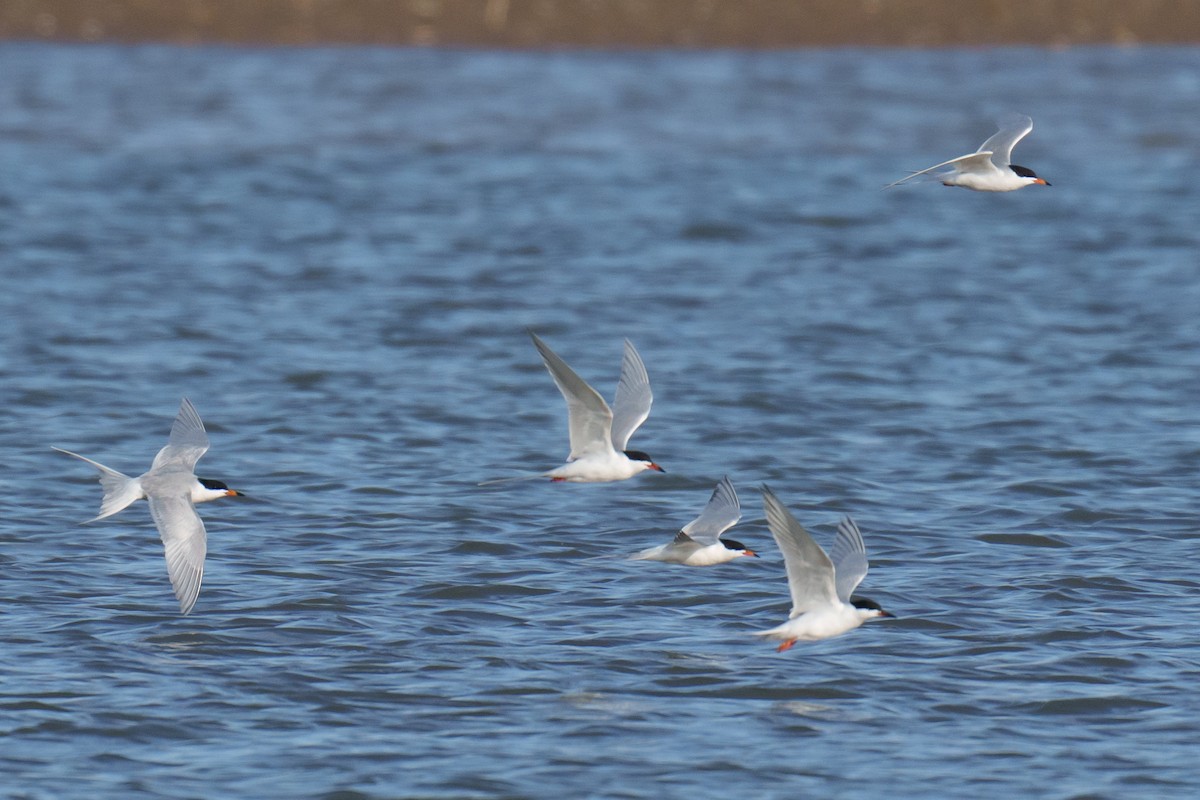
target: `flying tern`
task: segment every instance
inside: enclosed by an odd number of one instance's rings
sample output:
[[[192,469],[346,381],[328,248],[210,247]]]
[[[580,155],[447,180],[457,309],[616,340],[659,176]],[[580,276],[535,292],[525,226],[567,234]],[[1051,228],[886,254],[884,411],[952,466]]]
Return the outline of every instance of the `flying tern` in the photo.
[[[708,566],[727,562],[739,557],[747,556],[754,557],[756,553],[733,539],[722,539],[721,534],[739,521],[741,514],[739,501],[733,486],[728,477],[723,477],[714,490],[710,499],[700,516],[684,526],[670,543],[651,548],[634,555],[632,559],[658,561],[693,566]]]
[[[646,369],[635,347],[626,338],[620,377],[612,409],[597,392],[584,381],[534,333],[530,332],[532,340],[568,406],[570,450],[567,463],[548,472],[484,482],[491,483],[532,478],[547,477],[556,482],[604,482],[624,480],[646,470],[665,472],[645,452],[626,449],[632,435],[648,417],[653,399]]]
[[[978,191],[997,192],[1013,191],[1031,185],[1050,186],[1049,182],[1037,176],[1031,169],[1011,163],[1011,154],[1014,146],[1033,129],[1033,120],[1026,115],[1012,115],[999,122],[1000,129],[983,143],[975,153],[959,157],[911,174],[883,188],[889,188],[923,176],[938,180],[947,186],[957,186]],[[952,168],[942,172],[935,172],[947,167]]]
[[[853,591],[867,574],[868,564],[865,547],[857,525],[848,516],[839,524],[831,559],[772,492],[765,485],[762,490],[768,525],[783,555],[793,604],[788,621],[770,630],[758,632],[754,635],[781,640],[780,652],[787,650],[800,640],[811,641],[834,637],[858,627],[868,620],[894,616],[869,599],[852,596]]]
[[[132,478],[78,454],[54,446],[54,450],[84,461],[99,470],[99,480],[104,491],[99,515],[87,522],[93,522],[112,516],[139,499],[146,499],[164,545],[168,573],[182,613],[187,615],[196,603],[200,589],[206,552],[206,530],[194,504],[241,494],[220,481],[196,478],[194,466],[209,448],[209,440],[201,419],[190,401],[183,398],[167,444],[157,454],[149,470],[136,478]]]

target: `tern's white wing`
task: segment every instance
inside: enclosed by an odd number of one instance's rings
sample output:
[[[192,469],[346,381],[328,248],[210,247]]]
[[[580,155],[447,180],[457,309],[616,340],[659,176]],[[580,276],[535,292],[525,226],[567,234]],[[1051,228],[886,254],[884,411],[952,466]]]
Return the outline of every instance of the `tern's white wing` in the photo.
[[[861,582],[868,572],[868,563],[865,546],[858,527],[851,517],[846,516],[838,525],[836,538],[832,548],[831,559],[834,565],[836,589],[839,600],[847,603],[854,590]]]
[[[957,172],[974,171],[981,168],[991,168],[991,163],[990,159],[992,152],[982,150],[975,153],[961,156],[913,173],[884,187],[890,188],[947,167],[953,167]]]
[[[1014,147],[1020,140],[1030,133],[1033,127],[1033,120],[1026,115],[1012,114],[998,121],[999,131],[984,142],[979,149],[979,154],[986,151],[991,153],[991,160],[999,168],[1007,167],[1011,162],[1011,154]]]
[[[530,332],[531,337],[550,373],[568,405],[571,452],[567,460],[573,460],[591,453],[603,453],[611,450],[610,436],[612,425],[613,414],[600,394],[585,382],[535,334]]]
[[[813,609],[834,605],[838,602],[835,588],[833,564],[826,554],[794,517],[765,485],[762,489],[765,511],[770,529],[784,557],[793,607],[789,616],[793,618]]]
[[[151,471],[168,466],[180,466],[192,471],[198,461],[209,448],[209,440],[202,422],[193,404],[185,396],[182,400],[179,412],[173,424],[168,444],[159,451],[154,460]]]
[[[633,344],[627,338],[624,343],[624,352],[620,377],[612,409],[613,417],[611,436],[614,448],[618,451],[625,451],[630,438],[649,416],[653,399],[648,376],[643,361]]]
[[[717,485],[709,501],[700,516],[684,527],[681,532],[703,545],[715,544],[723,532],[738,522],[741,516],[739,500],[732,484],[726,475]]]
[[[206,552],[206,533],[204,525],[188,495],[159,496],[149,497],[149,506],[164,545],[168,573],[182,612],[185,616],[191,611],[199,595]]]

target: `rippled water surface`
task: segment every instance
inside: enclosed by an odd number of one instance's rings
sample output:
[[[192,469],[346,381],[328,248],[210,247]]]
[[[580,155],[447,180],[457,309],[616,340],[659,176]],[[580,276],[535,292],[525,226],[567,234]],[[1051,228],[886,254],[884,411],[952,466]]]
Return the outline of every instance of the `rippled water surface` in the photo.
[[[0,771],[9,796],[30,798],[803,797],[1196,797],[1200,592],[1197,490],[1200,455],[1200,143],[1197,50],[1139,49],[612,54],[62,47],[0,45],[0,593]],[[210,535],[204,588],[193,614],[180,617],[145,504],[88,527],[101,493],[88,467],[50,451],[56,444],[136,475],[148,467],[184,394],[201,410],[213,443],[199,470],[250,495],[201,507]],[[873,557],[862,591],[901,617],[781,654],[748,633],[781,623],[789,607],[781,559],[764,524],[757,486],[768,483],[826,546],[842,513],[855,514]],[[565,407],[524,332],[528,327],[610,397],[626,335],[641,349],[657,394],[652,417],[633,440],[668,470],[605,486],[477,482],[556,466],[567,455]],[[993,196],[928,185],[879,190],[904,173],[975,149],[1009,110],[1028,112],[1038,125],[1016,155],[1054,185]],[[697,513],[724,473],[739,487],[745,515],[733,535],[764,556],[700,570],[623,559],[665,540]]]

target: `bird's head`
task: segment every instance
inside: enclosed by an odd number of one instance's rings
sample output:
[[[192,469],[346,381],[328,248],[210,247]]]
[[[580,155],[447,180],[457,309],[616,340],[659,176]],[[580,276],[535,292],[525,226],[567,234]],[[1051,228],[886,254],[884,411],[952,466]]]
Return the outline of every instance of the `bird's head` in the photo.
[[[193,502],[201,502],[214,499],[221,497],[236,496],[245,496],[240,492],[229,488],[227,484],[221,481],[201,478],[197,479],[205,491],[195,493],[193,497]],[[195,496],[197,493],[199,497]]]
[[[665,473],[665,470],[656,464],[647,453],[640,451],[631,451],[627,450],[623,453],[632,461],[644,464],[644,469],[652,470]]]
[[[741,543],[735,540],[729,539],[722,539],[720,540],[726,549],[737,553],[741,556],[757,557],[757,553],[747,548]]]
[[[1026,167],[1018,165],[1010,165],[1010,169],[1018,176],[1027,179],[1030,184],[1050,186],[1049,182],[1037,176],[1034,171]]]
[[[885,610],[876,602],[867,598],[855,596],[850,598],[850,603],[854,606],[860,616],[865,620],[880,618],[894,618],[895,615]]]

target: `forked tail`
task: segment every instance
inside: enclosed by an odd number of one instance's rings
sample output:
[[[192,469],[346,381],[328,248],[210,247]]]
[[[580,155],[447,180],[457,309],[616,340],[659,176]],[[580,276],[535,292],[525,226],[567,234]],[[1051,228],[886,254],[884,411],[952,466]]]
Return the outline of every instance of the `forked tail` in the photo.
[[[135,501],[145,496],[139,481],[78,454],[55,447],[51,447],[56,451],[81,460],[96,468],[99,472],[99,480],[104,492],[99,515],[86,522],[93,522],[108,517],[122,510]]]
[[[484,486],[515,482],[525,481],[548,477],[545,473],[532,473],[523,475],[493,479],[481,482],[476,485],[480,486]]]
[[[786,623],[784,624],[768,630],[750,632],[750,635],[766,638],[784,638],[782,635],[786,627]]]
[[[663,552],[663,546],[657,546],[639,551],[635,553],[625,556],[625,560],[662,560],[654,558]]]

